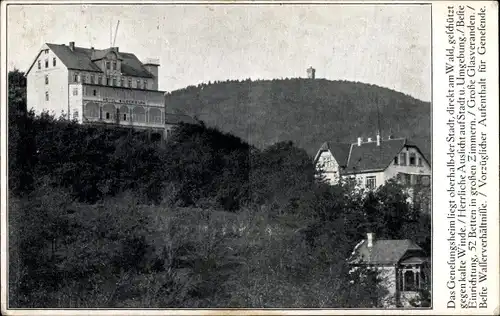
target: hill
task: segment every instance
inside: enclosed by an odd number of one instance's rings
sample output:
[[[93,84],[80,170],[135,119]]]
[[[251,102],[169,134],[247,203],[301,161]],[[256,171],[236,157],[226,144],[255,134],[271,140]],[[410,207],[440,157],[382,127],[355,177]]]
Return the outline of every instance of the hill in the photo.
[[[210,126],[215,126],[224,131],[245,139],[251,144],[262,148],[278,141],[292,140],[297,146],[305,149],[310,155],[314,155],[323,141],[355,142],[358,137],[375,137],[378,123],[377,104],[380,110],[380,124],[383,138],[391,134],[395,137],[407,137],[414,141],[429,159],[431,153],[430,104],[399,92],[377,86],[357,82],[301,79],[292,79],[252,81],[248,80],[219,82],[191,86],[171,92],[165,96],[167,109],[175,113],[185,113],[196,117]]]

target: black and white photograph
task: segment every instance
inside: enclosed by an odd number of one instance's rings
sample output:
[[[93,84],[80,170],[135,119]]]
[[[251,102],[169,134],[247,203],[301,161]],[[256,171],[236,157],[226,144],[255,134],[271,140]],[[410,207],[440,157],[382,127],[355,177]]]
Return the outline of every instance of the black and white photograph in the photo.
[[[7,166],[6,227],[6,305],[9,310],[26,309],[365,309],[423,310],[433,308],[432,185],[433,181],[432,110],[432,4],[408,3],[263,3],[43,3],[19,4],[11,1],[6,7],[7,116],[2,121],[8,133],[5,156],[0,157]]]

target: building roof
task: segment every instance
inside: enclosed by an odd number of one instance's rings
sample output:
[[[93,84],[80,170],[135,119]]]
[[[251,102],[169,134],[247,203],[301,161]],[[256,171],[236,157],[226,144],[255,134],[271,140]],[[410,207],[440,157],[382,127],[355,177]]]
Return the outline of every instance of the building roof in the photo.
[[[371,171],[371,172],[382,171],[386,169],[402,149],[406,146],[411,147],[415,147],[425,159],[424,155],[420,151],[416,145],[404,138],[399,138],[395,139],[381,139],[378,147],[376,140],[368,142],[362,142],[360,146],[356,143],[349,143],[327,142],[323,143],[318,152],[315,158],[315,163],[323,151],[330,151],[339,165],[343,174],[353,174]]]
[[[418,260],[416,259],[411,262],[425,262],[425,254],[424,250],[412,241],[407,239],[402,240],[374,240],[371,249],[367,245],[367,240],[364,240],[356,246],[349,260],[351,263],[381,265],[395,265],[401,263],[403,259],[416,258],[420,258],[423,260]]]
[[[396,155],[402,150],[406,143],[406,139],[402,138],[398,139],[380,140],[380,146],[378,146],[376,141],[361,143],[361,147],[356,144],[352,144],[344,172],[345,174],[357,173],[365,171],[376,171],[385,170],[390,164]]]
[[[100,68],[94,62],[105,57],[105,55],[115,48],[109,48],[101,50],[97,49],[84,48],[75,46],[73,51],[69,46],[62,44],[53,44],[47,43],[47,45],[62,62],[69,69],[96,72],[102,72]],[[130,76],[148,78],[154,78],[154,76],[148,71],[134,54],[115,51],[117,58],[121,60],[121,71],[123,75]]]
[[[326,142],[322,145],[316,159],[318,158],[320,153],[324,151],[330,151],[333,156],[337,162],[341,167],[346,167],[346,163],[347,163],[351,146],[352,145],[348,143]]]
[[[176,114],[166,113],[165,116],[165,124],[167,124],[176,125],[181,123],[192,124],[197,124],[197,121],[193,118],[187,115],[183,114]]]

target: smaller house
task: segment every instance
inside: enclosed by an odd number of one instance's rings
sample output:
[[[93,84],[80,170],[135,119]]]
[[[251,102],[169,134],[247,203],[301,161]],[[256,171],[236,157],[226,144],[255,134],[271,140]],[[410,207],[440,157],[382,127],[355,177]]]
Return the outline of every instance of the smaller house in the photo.
[[[384,286],[388,292],[387,296],[383,300],[386,306],[400,306],[407,307],[412,306],[410,302],[413,300],[419,300],[419,296],[426,285],[430,283],[429,261],[424,250],[411,240],[375,240],[373,233],[367,233],[367,239],[363,240],[357,244],[349,259],[349,264],[355,267],[367,267],[377,269]]]
[[[370,190],[375,189],[385,183],[390,179],[395,178],[403,185],[411,186],[420,184],[425,185],[430,185],[431,165],[417,145],[404,138],[392,138],[382,139],[379,134],[375,139],[369,138],[364,142],[362,138],[358,138],[357,143],[324,142],[315,156],[314,163],[317,169],[322,171],[328,181],[333,185],[337,184],[341,179],[350,178],[356,180],[359,187]]]

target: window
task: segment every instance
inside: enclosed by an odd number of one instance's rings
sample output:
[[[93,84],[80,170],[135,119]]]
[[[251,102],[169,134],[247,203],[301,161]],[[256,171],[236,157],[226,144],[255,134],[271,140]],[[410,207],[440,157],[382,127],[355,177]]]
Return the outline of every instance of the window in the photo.
[[[117,63],[118,62],[114,61],[112,63],[112,70],[117,70]]]
[[[76,83],[80,82],[79,81],[79,74],[78,73],[74,73],[74,76],[73,81]]]
[[[41,60],[38,60],[38,69],[41,69]]]
[[[404,272],[404,276],[403,291],[416,291],[418,288],[418,282],[417,280],[419,277],[418,273],[414,273],[414,272],[410,270],[411,271],[406,271]]]
[[[98,76],[98,84],[102,84],[102,76]]]
[[[95,75],[91,74],[93,75],[90,75],[90,79],[92,84],[95,84]]]
[[[415,153],[410,153],[409,158],[409,165],[411,166],[415,166],[416,164],[416,157]]]
[[[397,155],[394,159],[394,164],[396,165],[400,164],[399,163],[398,159],[399,161],[398,157],[399,158]]]
[[[418,157],[418,166],[422,167],[423,166],[422,162],[422,158],[420,157]]]
[[[78,94],[78,88],[73,88],[73,96],[77,96]]]
[[[53,65],[55,68],[56,64],[56,59],[57,58],[53,57]]]
[[[117,86],[117,81],[116,77],[113,77],[112,81],[113,79],[113,86]]]
[[[89,75],[87,74],[85,74],[84,77],[84,81],[85,83],[89,83],[90,81]]]
[[[417,181],[417,179],[415,179],[419,176],[412,174],[407,175],[409,176],[410,183],[411,185],[415,185]]]
[[[49,101],[49,93],[47,90],[45,93],[45,100],[48,101]]]
[[[132,79],[130,78],[128,78],[128,87],[132,87]]]
[[[401,153],[400,156],[400,165],[402,166],[406,166],[406,153]]]
[[[110,77],[106,77],[106,85],[110,85],[111,83],[111,78]]]
[[[45,84],[48,85],[49,83],[49,79],[48,75],[45,75]]]
[[[45,54],[48,54],[49,52],[48,48],[47,50],[46,48],[44,51]]]
[[[123,121],[127,121],[127,115],[125,112],[123,115]]]
[[[136,88],[140,88],[140,81],[141,80],[137,79],[136,84]]]
[[[45,59],[45,68],[48,68],[49,66],[49,60],[47,59]]]
[[[110,118],[110,113],[108,112],[106,112],[105,117],[108,121]]]
[[[108,61],[104,62],[106,63],[106,69],[110,70],[110,62]]]
[[[374,189],[376,186],[376,177],[374,176],[367,176],[366,179],[366,188],[369,189]]]
[[[424,175],[419,178],[421,178],[420,181],[423,186],[429,186],[430,184],[430,176],[426,175]]]
[[[95,88],[93,91],[93,96],[96,96],[97,94],[97,92]]]
[[[123,78],[119,78],[120,85],[123,87],[125,86],[125,80]]]

